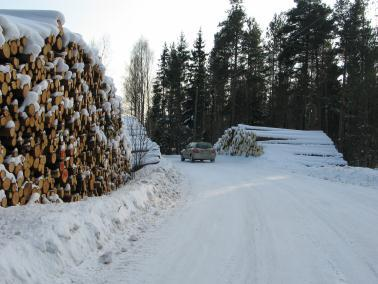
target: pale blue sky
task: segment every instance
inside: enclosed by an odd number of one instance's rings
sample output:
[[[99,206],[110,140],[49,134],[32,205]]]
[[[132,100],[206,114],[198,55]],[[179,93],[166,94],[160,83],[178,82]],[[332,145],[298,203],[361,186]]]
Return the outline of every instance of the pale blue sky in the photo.
[[[208,49],[212,46],[213,36],[217,29],[217,24],[225,18],[225,12],[229,7],[229,0],[103,0],[0,0],[0,9],[38,9],[59,10],[65,15],[66,21],[65,26],[75,32],[82,34],[88,43],[93,39],[99,39],[104,35],[109,36],[111,48],[110,61],[108,68],[108,74],[114,78],[119,92],[122,85],[122,78],[132,45],[142,36],[149,40],[155,59],[155,67],[164,41],[171,42],[176,40],[181,32],[185,33],[190,47],[200,27],[202,28]],[[272,18],[275,12],[281,12],[294,6],[294,0],[244,0],[248,15],[255,17],[264,29]],[[326,3],[333,4],[336,0],[325,0]]]

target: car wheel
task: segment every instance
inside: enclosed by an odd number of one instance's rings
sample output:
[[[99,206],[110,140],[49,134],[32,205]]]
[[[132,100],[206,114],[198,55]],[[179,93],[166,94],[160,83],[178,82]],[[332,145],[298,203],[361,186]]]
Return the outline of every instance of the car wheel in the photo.
[[[211,159],[210,162],[213,163],[215,162],[215,159]]]
[[[181,157],[181,160],[182,162],[186,160],[185,159],[182,155]]]

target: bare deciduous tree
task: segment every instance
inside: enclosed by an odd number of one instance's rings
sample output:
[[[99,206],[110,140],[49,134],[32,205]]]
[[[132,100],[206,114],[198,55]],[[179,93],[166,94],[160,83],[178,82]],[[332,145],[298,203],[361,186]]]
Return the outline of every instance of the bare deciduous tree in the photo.
[[[138,170],[144,166],[143,161],[149,150],[148,147],[149,138],[148,137],[145,128],[135,121],[133,121],[127,126],[131,142],[132,147],[133,163],[132,168],[133,172]]]
[[[123,83],[125,99],[129,113],[134,116],[145,126],[146,118],[145,120],[145,115],[148,111],[150,107],[151,81],[151,72],[153,61],[152,51],[151,51],[147,40],[141,38],[134,46],[131,55],[130,61],[126,69],[126,75]]]
[[[90,43],[91,47],[97,50],[98,52],[99,57],[100,57],[102,62],[105,67],[109,67],[108,66],[110,62],[111,47],[110,46],[110,39],[109,35],[105,34],[99,39],[92,39]]]

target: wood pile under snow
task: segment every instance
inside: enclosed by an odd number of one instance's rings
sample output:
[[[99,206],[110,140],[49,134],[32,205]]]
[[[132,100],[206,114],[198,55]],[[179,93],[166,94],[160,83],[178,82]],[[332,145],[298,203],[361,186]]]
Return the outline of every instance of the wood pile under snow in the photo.
[[[98,56],[83,40],[81,36],[63,27],[64,17],[61,13],[53,11],[30,11],[0,10],[0,201],[2,206],[43,202],[77,201],[85,196],[96,196],[109,192],[125,182],[130,166],[130,150],[122,131],[121,102],[116,96],[112,80],[105,76],[105,71]]]
[[[223,154],[235,156],[247,156],[245,157],[254,156],[259,156],[263,154],[263,148],[256,143],[256,135],[251,131],[249,131],[241,127],[237,126],[238,127],[233,127],[226,130],[223,136],[219,139],[215,145],[215,148],[218,154]]]
[[[309,166],[313,167],[336,166],[346,166],[347,164],[342,154],[338,152],[332,140],[322,131],[311,131],[284,129],[277,128],[243,125],[239,125],[239,127],[254,133],[257,137],[258,144],[269,150],[264,157],[272,162],[277,163],[277,155],[279,155],[286,168],[289,164],[294,165]]]

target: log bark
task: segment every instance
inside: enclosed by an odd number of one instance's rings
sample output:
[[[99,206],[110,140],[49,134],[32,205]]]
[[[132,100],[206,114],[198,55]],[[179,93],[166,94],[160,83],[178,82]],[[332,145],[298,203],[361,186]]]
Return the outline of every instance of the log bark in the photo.
[[[6,42],[0,48],[0,65],[9,66],[9,72],[0,72],[0,149],[0,189],[5,190],[6,198],[0,200],[1,207],[27,204],[34,192],[33,202],[46,203],[49,197],[58,194],[64,201],[71,202],[79,201],[86,196],[96,196],[104,194],[124,183],[124,174],[130,171],[130,165],[122,145],[117,149],[109,149],[111,144],[101,140],[97,129],[101,129],[109,140],[119,135],[122,127],[119,113],[112,116],[107,115],[102,108],[107,99],[98,94],[108,92],[109,85],[100,66],[94,64],[91,56],[87,54],[79,43],[69,42],[65,47],[63,41],[64,31],[58,22],[59,34],[48,36],[38,57],[24,53],[28,39],[24,37]],[[36,101],[28,102],[31,91],[39,93]],[[30,83],[24,81],[19,74],[30,76]],[[43,200],[35,200],[36,196],[43,196]],[[84,68],[78,67],[84,63]],[[43,85],[43,91],[38,89]],[[89,112],[92,107],[95,111]]]

